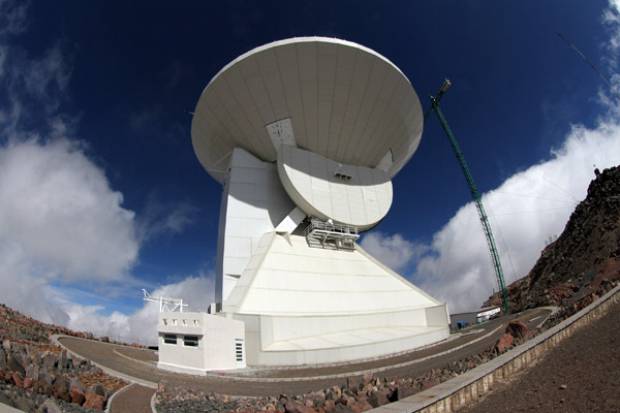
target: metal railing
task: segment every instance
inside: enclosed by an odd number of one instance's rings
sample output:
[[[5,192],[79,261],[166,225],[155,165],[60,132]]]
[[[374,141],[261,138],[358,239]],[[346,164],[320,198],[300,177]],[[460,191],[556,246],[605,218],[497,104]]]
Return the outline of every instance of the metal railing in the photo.
[[[359,238],[359,234],[357,228],[351,226],[322,221],[313,217],[304,231],[308,244],[312,247],[316,247],[332,249],[342,249],[351,250],[355,249],[355,241]]]

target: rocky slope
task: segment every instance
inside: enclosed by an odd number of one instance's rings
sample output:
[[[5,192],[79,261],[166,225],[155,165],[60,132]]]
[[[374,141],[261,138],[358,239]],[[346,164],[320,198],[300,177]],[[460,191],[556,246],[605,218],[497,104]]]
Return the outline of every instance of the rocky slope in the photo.
[[[577,206],[560,237],[543,250],[541,256],[529,274],[509,286],[510,308],[513,313],[532,307],[548,305],[560,306],[565,316],[591,303],[594,299],[610,289],[620,281],[620,166],[603,170],[590,184],[586,199]],[[500,298],[496,293],[485,304],[500,304]]]
[[[62,411],[79,412],[104,409],[109,396],[126,383],[107,375],[87,361],[72,358],[66,351],[51,343],[49,336],[53,334],[63,334],[86,338],[93,338],[90,334],[74,332],[63,327],[42,323],[0,304],[0,402],[25,411],[58,412]]]

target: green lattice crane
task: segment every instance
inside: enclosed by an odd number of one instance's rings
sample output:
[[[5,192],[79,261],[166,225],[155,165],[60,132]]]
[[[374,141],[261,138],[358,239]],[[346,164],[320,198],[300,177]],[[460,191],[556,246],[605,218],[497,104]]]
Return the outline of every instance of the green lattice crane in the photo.
[[[431,107],[436,114],[440,122],[443,129],[448,137],[453,150],[468,184],[471,196],[475,203],[483,230],[488,246],[499,289],[502,297],[502,305],[504,313],[507,314],[509,310],[508,296],[503,273],[501,262],[492,231],[482,200],[481,194],[478,190],[466,161],[454,134],[450,128],[445,117],[440,108],[439,103],[442,97],[451,86],[451,82],[447,78],[443,83],[438,92],[436,97],[431,96]]]

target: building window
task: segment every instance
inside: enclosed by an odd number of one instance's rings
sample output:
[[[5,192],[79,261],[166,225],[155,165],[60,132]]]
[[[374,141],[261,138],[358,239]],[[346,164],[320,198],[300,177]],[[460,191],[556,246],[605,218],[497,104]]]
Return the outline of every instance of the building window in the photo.
[[[166,327],[168,324],[168,323],[167,319],[164,318],[163,321],[163,323]]]
[[[194,319],[193,322],[194,326],[199,326],[199,323],[197,319]]]
[[[165,344],[169,344],[176,345],[177,343],[177,336],[172,334],[165,334],[164,337],[164,342]]]
[[[194,347],[198,347],[199,341],[199,340],[198,336],[184,336],[184,345],[187,346]]]
[[[182,321],[183,326],[187,326],[187,321],[188,320],[184,319]]]
[[[175,326],[177,325],[177,319],[172,319],[172,325]]]

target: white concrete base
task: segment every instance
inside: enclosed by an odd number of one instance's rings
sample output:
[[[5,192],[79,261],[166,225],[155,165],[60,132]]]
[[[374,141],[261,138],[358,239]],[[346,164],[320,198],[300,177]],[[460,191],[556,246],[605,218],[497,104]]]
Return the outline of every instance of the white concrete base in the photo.
[[[247,365],[255,366],[291,366],[328,364],[380,357],[410,350],[442,340],[449,336],[448,317],[446,305],[434,299],[367,254],[359,247],[352,251],[316,248],[309,246],[304,236],[269,233],[262,238],[246,269],[224,305],[224,311],[230,316],[245,323]]]

